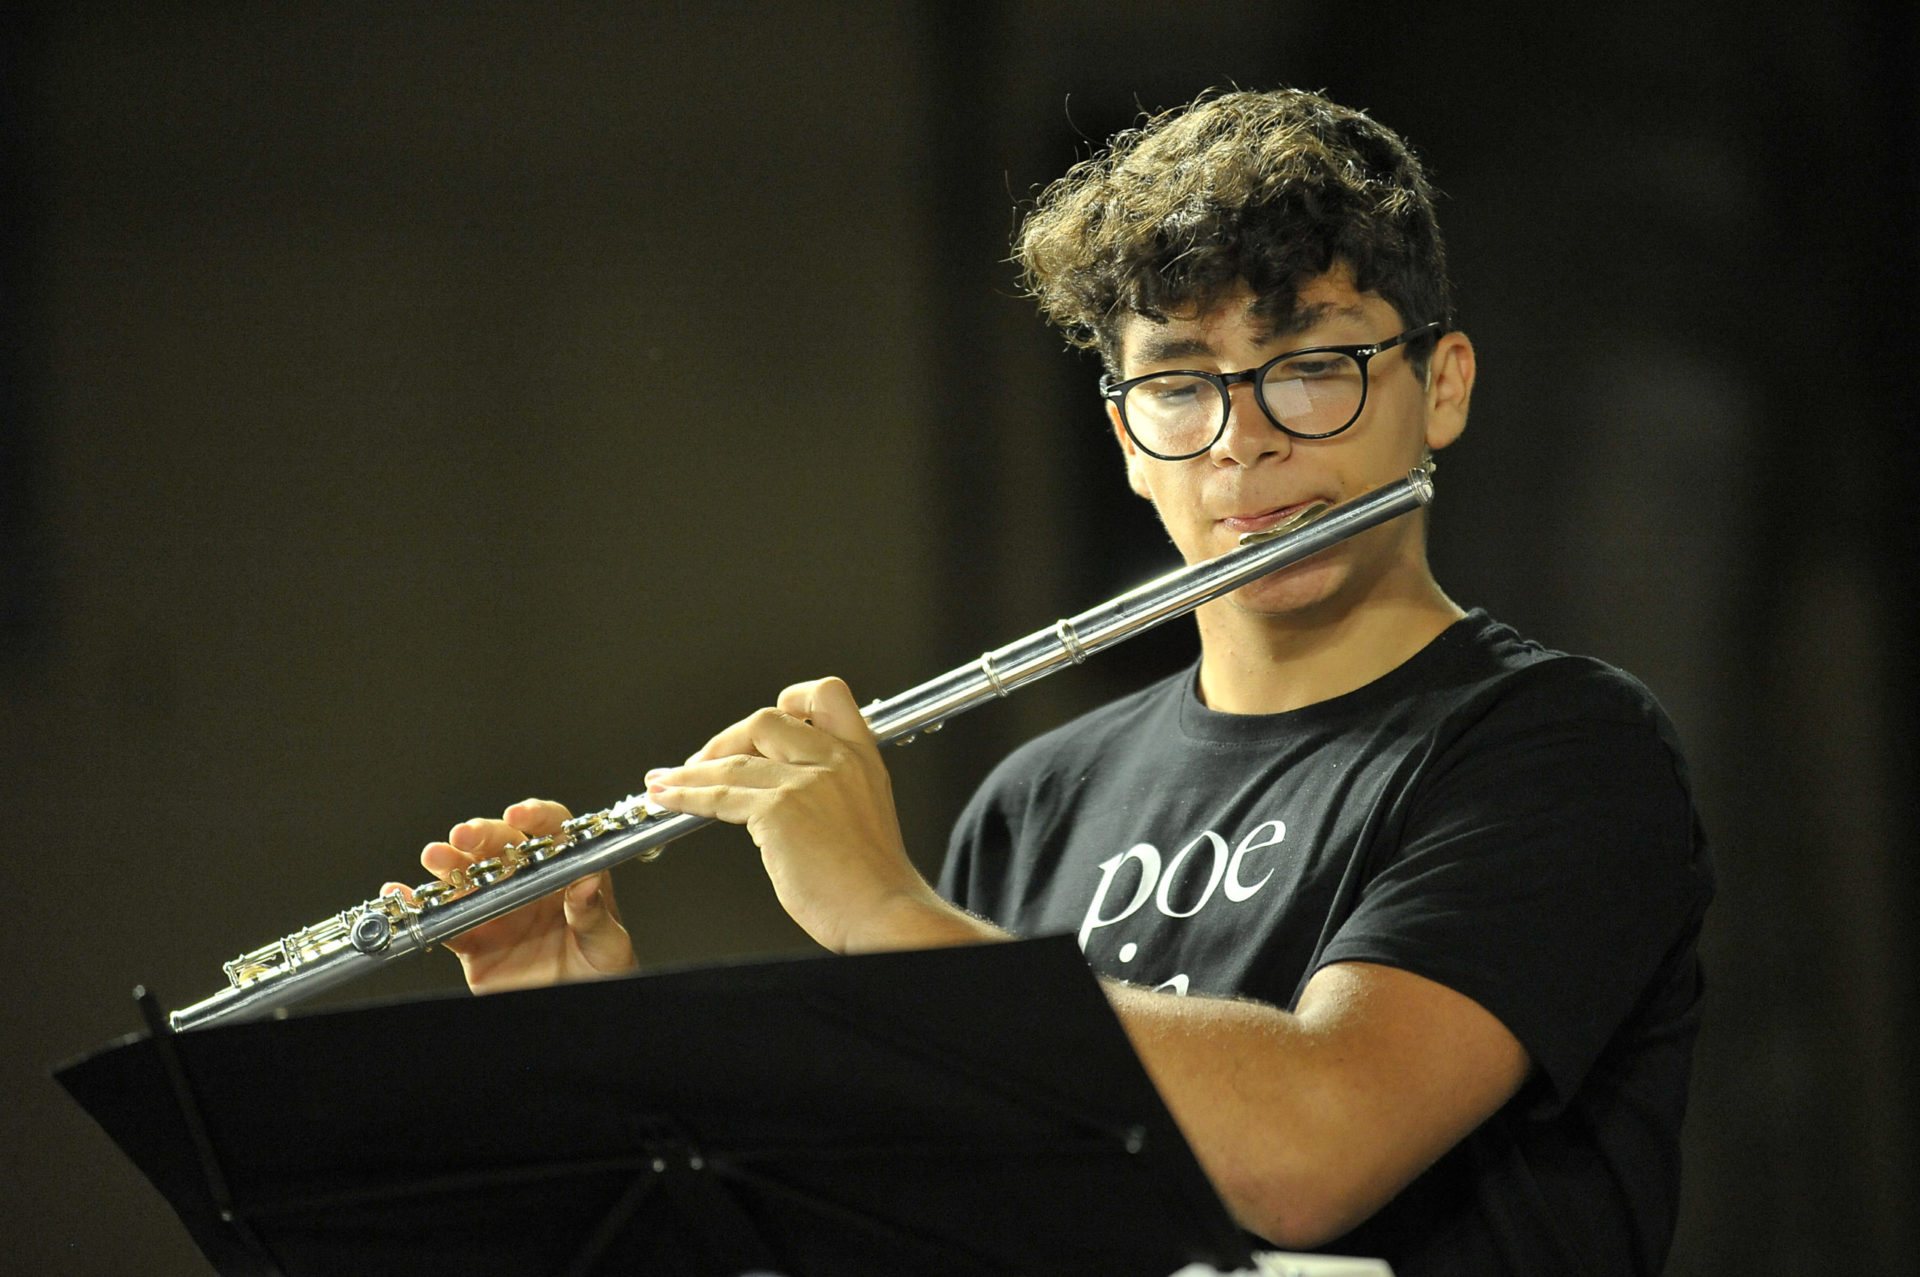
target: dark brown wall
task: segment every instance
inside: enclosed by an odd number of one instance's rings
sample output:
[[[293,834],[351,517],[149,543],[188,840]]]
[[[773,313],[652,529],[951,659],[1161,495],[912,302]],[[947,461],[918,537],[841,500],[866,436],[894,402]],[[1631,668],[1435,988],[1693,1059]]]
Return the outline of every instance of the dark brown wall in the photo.
[[[1447,460],[1433,552],[1449,589],[1557,644],[1618,660],[1656,688],[1686,734],[1722,870],[1676,1273],[1894,1270],[1913,1247],[1912,552],[1903,464],[1916,385],[1903,334],[1916,278],[1914,31],[1895,8],[1614,5],[1582,16],[1440,15],[1427,6],[1101,5],[865,6],[760,4],[709,7],[186,6],[48,5],[10,17],[4,420],[0,425],[0,758],[12,851],[0,871],[12,925],[0,931],[0,1229],[25,1272],[199,1272],[178,1226],[43,1071],[135,1025],[125,989],[144,980],[175,1005],[212,992],[222,960],[365,897],[451,822],[533,792],[599,807],[793,679],[833,670],[880,696],[1130,583],[1168,560],[1146,509],[1126,494],[1088,393],[1095,370],[1036,324],[1001,262],[1014,204],[1117,126],[1218,82],[1319,86],[1406,132],[1434,167],[1482,377],[1471,435]],[[649,962],[804,950],[734,831],[707,831],[620,883]],[[911,842],[930,866],[955,803],[1003,747],[1190,651],[1179,633],[1130,646],[894,757]],[[450,987],[458,976],[438,954],[377,991]]]

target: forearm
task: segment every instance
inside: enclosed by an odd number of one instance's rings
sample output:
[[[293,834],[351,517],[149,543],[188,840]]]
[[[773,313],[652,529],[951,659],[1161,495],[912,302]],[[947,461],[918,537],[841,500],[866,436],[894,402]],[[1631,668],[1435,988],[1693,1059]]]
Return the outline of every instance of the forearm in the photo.
[[[1342,1213],[1327,1203],[1351,1203],[1355,1195],[1329,1167],[1343,1163],[1339,1103],[1318,1066],[1327,1049],[1310,1026],[1270,1005],[1163,993],[1103,980],[1111,1002],[1154,1083],[1227,1205],[1244,1226],[1279,1243],[1304,1246],[1336,1236],[1379,1204],[1371,1201]],[[848,952],[935,947],[1012,939],[1009,933],[930,894],[902,893],[893,907],[875,912],[849,931]]]
[[[1222,1199],[1244,1227],[1276,1243],[1297,1248],[1329,1241],[1366,1217],[1386,1199],[1350,1182],[1352,1136],[1343,1117],[1348,1101],[1332,1082],[1327,1044],[1298,1018],[1267,1004],[1163,993],[1115,982],[1104,982],[1114,1008],[1145,1068]]]
[[[1519,1091],[1530,1067],[1526,1052],[1498,1020],[1460,993],[1406,971],[1364,963],[1340,963],[1321,969],[1310,979],[1294,1014],[1257,1002],[1171,995],[1124,985],[1109,985],[1110,998],[1144,1065],[1224,1200],[1247,1228],[1285,1246],[1312,1246],[1334,1239],[1367,1218]]]
[[[839,951],[855,953],[933,948],[1014,940],[1013,934],[944,900],[923,880],[898,891],[880,905],[869,910],[846,928],[846,938]]]
[[[1482,1065],[1480,1051],[1455,1017],[1498,1023],[1457,994],[1402,971],[1343,963],[1315,974],[1295,1015],[1261,1002],[1164,993],[1108,980],[1102,985],[1147,1072],[1220,1195],[1241,1225],[1284,1246],[1305,1247],[1332,1240],[1367,1218],[1508,1096],[1524,1072],[1524,1055],[1515,1064]],[[846,928],[847,952],[946,946],[1010,939],[1009,933],[946,902],[923,885],[896,894]]]
[[[1526,1055],[1498,1021],[1460,994],[1408,972],[1349,962],[1324,968],[1310,980],[1294,1014],[1254,1001],[1175,995],[1109,981],[1104,987],[1139,1058],[1225,1203],[1242,1226],[1283,1246],[1302,1248],[1331,1241],[1370,1216],[1516,1091],[1527,1071]],[[844,953],[1005,941],[1011,934],[941,899],[917,876],[835,928]]]

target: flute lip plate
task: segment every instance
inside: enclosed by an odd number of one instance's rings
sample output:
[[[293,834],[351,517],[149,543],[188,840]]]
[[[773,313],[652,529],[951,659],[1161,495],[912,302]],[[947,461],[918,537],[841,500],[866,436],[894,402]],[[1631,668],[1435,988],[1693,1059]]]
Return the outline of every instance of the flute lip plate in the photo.
[[[1243,534],[1238,538],[1237,544],[1244,547],[1265,542],[1295,531],[1326,513],[1331,507],[1326,501],[1314,501],[1305,506],[1282,522],[1270,528]]]

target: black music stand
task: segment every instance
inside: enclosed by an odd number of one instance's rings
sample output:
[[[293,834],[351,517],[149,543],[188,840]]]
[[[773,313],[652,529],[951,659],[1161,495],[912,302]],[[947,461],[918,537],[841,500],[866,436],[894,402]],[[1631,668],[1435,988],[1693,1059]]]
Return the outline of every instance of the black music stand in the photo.
[[[212,1264],[228,1277],[383,1272],[438,1274],[833,1275],[1092,1273],[1162,1277],[1196,1260],[1232,1270],[1251,1256],[1142,1069],[1071,937],[943,950],[716,967],[491,996],[426,999],[131,1039],[58,1069],[57,1077],[166,1197]]]

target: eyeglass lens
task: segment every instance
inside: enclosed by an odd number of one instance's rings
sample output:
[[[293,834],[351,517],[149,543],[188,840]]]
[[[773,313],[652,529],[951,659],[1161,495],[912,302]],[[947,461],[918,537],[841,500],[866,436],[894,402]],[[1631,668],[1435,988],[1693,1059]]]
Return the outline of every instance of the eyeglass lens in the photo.
[[[1357,416],[1365,389],[1361,364],[1350,356],[1333,352],[1310,352],[1276,363],[1257,384],[1266,410],[1289,430],[1299,435],[1321,435],[1340,431]],[[1210,447],[1224,425],[1229,406],[1222,387],[1195,375],[1175,373],[1142,381],[1128,390],[1123,407],[1127,424],[1140,443],[1153,452],[1168,455],[1194,454]]]

